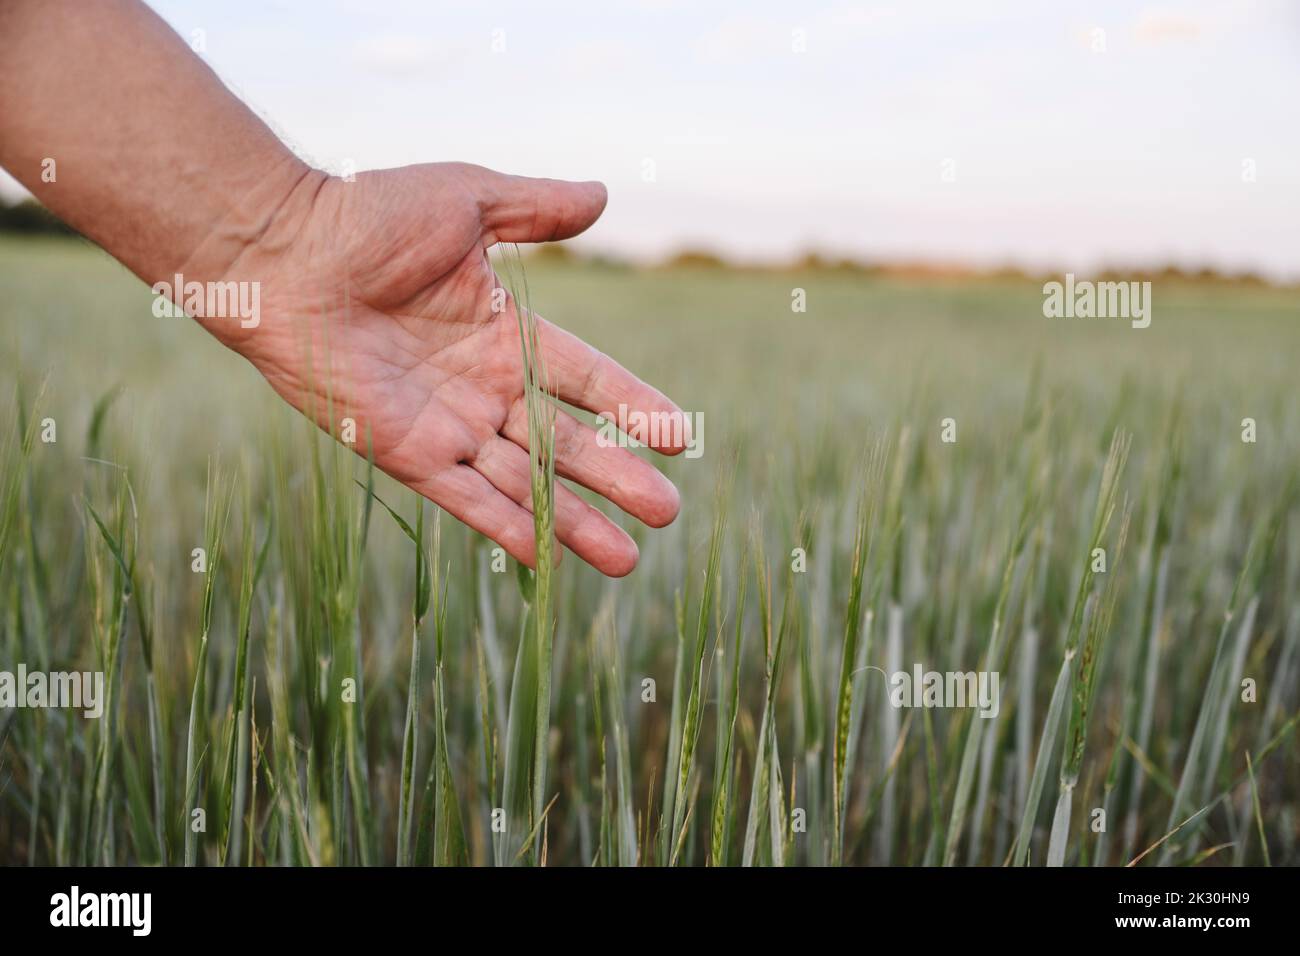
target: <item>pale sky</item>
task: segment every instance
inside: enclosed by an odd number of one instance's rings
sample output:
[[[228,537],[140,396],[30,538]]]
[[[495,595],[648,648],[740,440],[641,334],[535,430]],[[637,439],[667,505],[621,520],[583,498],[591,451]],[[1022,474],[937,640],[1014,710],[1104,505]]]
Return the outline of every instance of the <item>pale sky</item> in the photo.
[[[188,39],[201,29],[205,60],[301,151],[325,166],[365,169],[455,158],[523,174],[603,180],[611,191],[606,216],[579,242],[588,250],[651,258],[682,247],[705,247],[742,259],[777,259],[810,249],[856,257],[937,259],[1082,271],[1102,263],[1211,265],[1300,279],[1300,1],[1232,0],[1147,5],[1131,0],[1032,0],[871,3],[674,0],[469,2],[418,0],[153,0],[152,6]]]

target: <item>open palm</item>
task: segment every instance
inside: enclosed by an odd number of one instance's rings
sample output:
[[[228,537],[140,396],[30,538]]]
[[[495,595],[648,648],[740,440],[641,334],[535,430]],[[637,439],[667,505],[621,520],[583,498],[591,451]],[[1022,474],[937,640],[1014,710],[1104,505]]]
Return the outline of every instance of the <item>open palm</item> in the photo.
[[[261,323],[254,329],[210,328],[250,360],[284,399],[330,428],[327,397],[333,404],[334,431],[343,416],[355,419],[358,453],[370,442],[377,466],[496,542],[526,565],[534,561],[527,423],[518,318],[490,263],[487,250],[497,242],[542,242],[570,237],[590,227],[606,205],[603,185],[506,176],[464,164],[431,164],[358,175],[355,182],[325,179],[299,221],[278,229],[237,261],[227,278],[258,279],[262,288]],[[653,467],[623,447],[602,447],[594,430],[560,410],[556,423],[556,473],[591,489],[652,527],[673,521],[680,505],[675,487]],[[616,411],[620,404],[649,413],[681,414],[667,398],[579,339],[539,318],[542,348],[552,386],[567,403],[598,413]],[[622,529],[557,481],[555,526],[559,542],[607,575],[624,576],[637,565],[637,546]],[[681,444],[656,448],[673,455]]]

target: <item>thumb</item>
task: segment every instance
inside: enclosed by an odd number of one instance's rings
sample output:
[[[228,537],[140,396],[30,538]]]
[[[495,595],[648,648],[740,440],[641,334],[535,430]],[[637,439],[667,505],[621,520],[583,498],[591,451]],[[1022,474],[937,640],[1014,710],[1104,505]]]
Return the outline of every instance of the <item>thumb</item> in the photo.
[[[530,243],[562,240],[580,234],[593,224],[606,207],[607,195],[604,185],[598,182],[577,182],[507,175],[487,171],[485,203],[482,222],[491,244],[497,241]]]

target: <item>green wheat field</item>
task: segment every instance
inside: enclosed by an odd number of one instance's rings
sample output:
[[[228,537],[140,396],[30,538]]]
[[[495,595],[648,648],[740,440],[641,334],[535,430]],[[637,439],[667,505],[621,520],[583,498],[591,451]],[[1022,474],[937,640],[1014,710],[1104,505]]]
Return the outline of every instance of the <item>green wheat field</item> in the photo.
[[[704,417],[702,457],[658,460],[682,491],[683,514],[663,531],[630,526],[643,560],[631,577],[608,581],[572,557],[536,576],[493,560],[492,545],[327,439],[274,397],[253,370],[185,319],[155,319],[148,289],[102,253],[76,240],[0,241],[0,671],[103,671],[108,695],[99,720],[72,709],[0,708],[0,864],[411,865],[1276,865],[1300,863],[1300,421],[1300,292],[1241,284],[1155,281],[1152,326],[1136,331],[1125,320],[1044,318],[1041,280],[888,278],[849,270],[747,271],[694,266],[637,270],[611,263],[524,258],[532,304]],[[962,707],[892,707],[887,676],[912,669],[999,673],[997,716]],[[793,289],[806,290],[807,312],[791,310]],[[536,501],[548,498],[541,454]]]

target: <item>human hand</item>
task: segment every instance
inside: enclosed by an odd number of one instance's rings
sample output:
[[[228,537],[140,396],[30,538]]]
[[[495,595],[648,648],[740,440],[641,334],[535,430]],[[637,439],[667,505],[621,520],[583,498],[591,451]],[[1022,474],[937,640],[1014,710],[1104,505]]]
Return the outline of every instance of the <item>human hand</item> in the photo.
[[[333,432],[343,416],[356,421],[355,451],[372,451],[378,466],[532,565],[534,546],[521,347],[513,304],[494,312],[493,291],[499,287],[486,253],[494,243],[564,239],[590,227],[606,203],[603,186],[505,176],[464,164],[424,165],[364,174],[349,183],[309,168],[287,150],[149,8],[133,0],[53,5],[36,0],[0,3],[0,162],[58,214],[149,282],[257,282],[260,320],[251,328],[217,316],[195,315],[215,336],[250,359],[282,397]],[[677,491],[655,469],[624,448],[598,446],[595,432],[562,412],[556,420],[556,472],[601,494],[649,525],[663,526],[678,513]],[[664,396],[563,330],[542,322],[543,356],[562,400],[590,410],[681,414]],[[567,488],[557,487],[555,525],[559,541],[608,575],[626,575],[636,564],[637,548],[624,532]],[[44,176],[46,157],[58,157],[58,179]]]
[[[515,303],[502,293],[487,253],[496,242],[540,242],[568,238],[588,228],[603,211],[607,196],[602,185],[507,176],[466,164],[431,164],[360,174],[353,183],[315,173],[301,177],[256,238],[239,249],[221,279],[260,282],[260,318],[255,328],[215,317],[200,319],[218,338],[248,358],[282,397],[330,431],[346,416],[356,421],[354,450],[365,456],[368,442],[377,466],[532,566],[535,551],[522,356]],[[589,488],[654,528],[669,524],[679,511],[678,491],[658,470],[625,448],[600,446],[594,430],[560,409],[556,417],[555,462],[556,474]],[[626,407],[648,413],[683,415],[666,397],[573,335],[538,317],[543,354],[551,382],[564,402],[598,413]],[[616,524],[557,480],[554,523],[559,542],[605,574],[622,577],[636,567],[637,545]],[[675,455],[691,437],[664,435],[656,450]],[[631,435],[644,442],[656,435]]]

